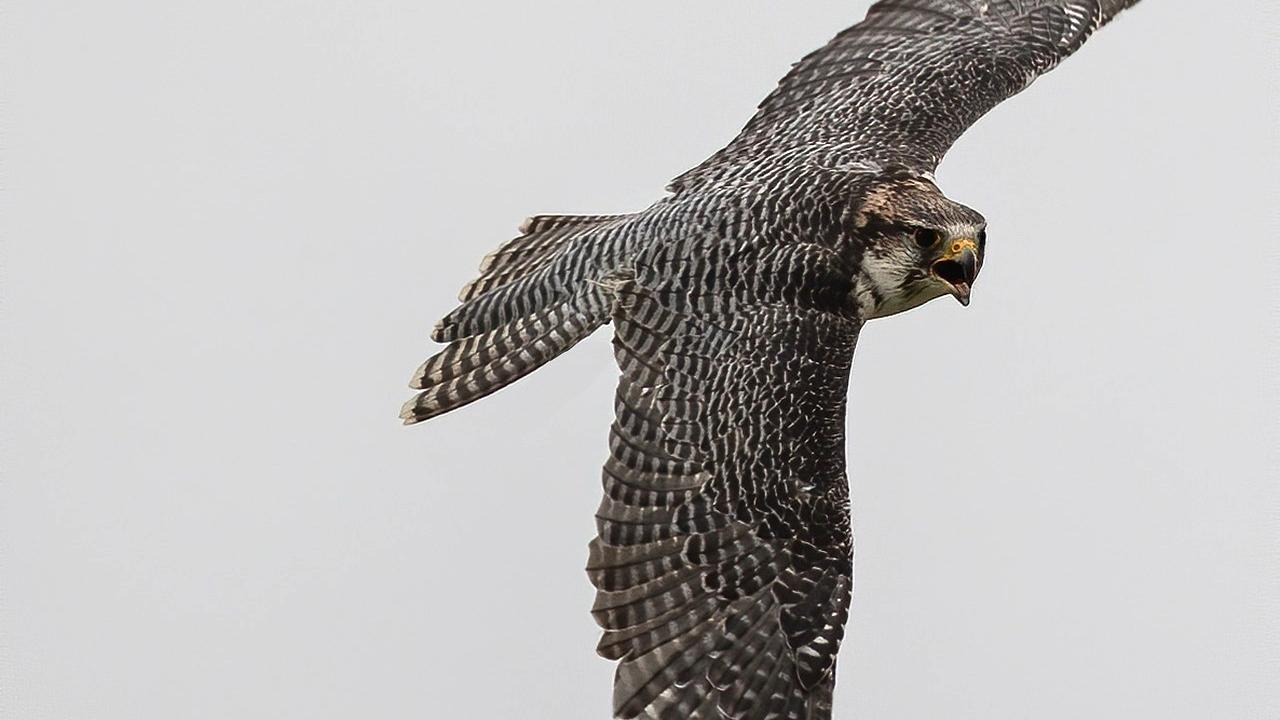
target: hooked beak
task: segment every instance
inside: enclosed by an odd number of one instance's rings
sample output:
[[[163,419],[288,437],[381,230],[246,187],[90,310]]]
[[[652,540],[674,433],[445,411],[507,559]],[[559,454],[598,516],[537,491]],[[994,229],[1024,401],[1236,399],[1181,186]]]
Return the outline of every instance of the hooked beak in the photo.
[[[972,285],[978,271],[977,246],[973,239],[963,238],[954,241],[943,255],[931,267],[931,274],[946,285],[953,296],[965,307],[969,304]]]

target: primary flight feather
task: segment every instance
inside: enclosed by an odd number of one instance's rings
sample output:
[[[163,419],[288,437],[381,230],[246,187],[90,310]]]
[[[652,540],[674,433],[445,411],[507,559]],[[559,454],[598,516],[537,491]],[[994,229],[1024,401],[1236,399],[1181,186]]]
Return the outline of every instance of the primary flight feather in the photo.
[[[604,631],[597,651],[618,663],[612,712],[616,718],[830,718],[836,660],[853,590],[852,544],[844,453],[845,404],[852,355],[862,324],[950,294],[966,305],[985,252],[985,219],[940,193],[931,174],[952,143],[976,120],[1078,49],[1091,33],[1138,0],[881,0],[863,20],[796,64],[732,143],[672,182],[669,195],[638,214],[598,216],[537,216],[525,222],[519,236],[484,258],[479,276],[460,291],[460,305],[437,324],[432,337],[449,346],[419,367],[410,384],[421,391],[402,408],[406,424],[418,423],[484,397],[537,369],[610,321],[621,375],[588,573],[598,592],[592,613]]]

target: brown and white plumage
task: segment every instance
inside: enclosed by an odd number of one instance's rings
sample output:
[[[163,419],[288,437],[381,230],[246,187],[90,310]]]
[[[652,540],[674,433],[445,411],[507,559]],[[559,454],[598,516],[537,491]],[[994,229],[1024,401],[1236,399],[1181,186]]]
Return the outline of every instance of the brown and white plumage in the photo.
[[[673,182],[671,194],[641,213],[613,216],[540,216],[526,223],[520,236],[491,254],[433,337],[450,345],[422,365],[411,384],[422,391],[402,410],[407,424],[425,420],[485,396],[548,362],[609,321],[621,375],[588,574],[598,590],[593,615],[604,630],[598,652],[618,662],[613,715],[622,718],[830,718],[834,669],[854,587],[843,417],[851,359],[862,323],[950,293],[965,302],[986,250],[983,216],[942,196],[930,174],[955,139],[978,118],[1080,47],[1089,35],[1134,0],[881,0],[865,19],[798,63],[731,144]]]

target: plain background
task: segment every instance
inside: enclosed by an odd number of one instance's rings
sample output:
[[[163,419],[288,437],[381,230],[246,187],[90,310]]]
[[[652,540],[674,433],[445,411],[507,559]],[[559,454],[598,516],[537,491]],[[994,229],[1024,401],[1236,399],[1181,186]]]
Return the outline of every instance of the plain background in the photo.
[[[791,62],[862,16],[869,2],[760,0],[506,3],[220,1],[8,2],[3,9],[3,626],[0,699],[6,718],[606,718],[613,667],[593,654],[592,591],[583,572],[616,379],[606,332],[512,389],[420,428],[402,429],[395,418],[411,371],[433,348],[427,333],[482,257],[530,213],[635,211],[659,197],[665,182],[728,141]],[[854,363],[849,436],[858,584],[837,687],[837,718],[1280,718],[1280,544],[1277,468],[1277,82],[1270,2],[1148,0],[963,137],[938,175],[949,196],[980,209],[991,221],[989,261],[968,310],[945,300],[866,328]]]

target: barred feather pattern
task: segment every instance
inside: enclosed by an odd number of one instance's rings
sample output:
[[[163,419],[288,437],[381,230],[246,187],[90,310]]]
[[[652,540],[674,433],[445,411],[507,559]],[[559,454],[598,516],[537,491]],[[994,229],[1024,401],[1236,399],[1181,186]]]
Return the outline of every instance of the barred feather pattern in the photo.
[[[633,215],[613,216],[536,216],[524,222],[523,234],[487,256],[481,264],[480,276],[459,293],[462,304],[437,323],[432,336],[438,342],[450,342],[484,333],[563,302],[581,291],[584,284],[601,279],[621,263],[637,239],[637,226],[642,226],[644,218]]]
[[[840,246],[842,216],[818,202],[804,210],[776,214],[766,205],[731,206],[713,201],[684,205],[691,217],[719,217],[725,221],[647,249],[634,261],[634,275],[614,286],[615,352],[621,371],[596,540],[591,544],[588,574],[598,590],[593,615],[604,630],[598,652],[618,662],[613,711],[618,718],[829,718],[836,652],[842,637],[852,591],[852,553],[843,449],[844,409],[850,363],[860,324],[850,303],[849,248]],[[807,228],[796,236],[783,228]]]
[[[414,375],[410,386],[423,390],[403,407],[401,416],[407,423],[419,422],[460,407],[494,392],[519,379],[558,356],[586,337],[605,322],[607,302],[599,289],[589,288],[563,302],[515,320],[479,335],[459,340],[425,362]]]
[[[480,276],[466,285],[459,293],[459,300],[464,303],[492,290],[509,284],[549,264],[560,249],[575,246],[573,241],[599,232],[603,228],[626,220],[628,215],[542,215],[529,218],[521,227],[521,234],[485,257],[480,265]]]
[[[409,386],[421,391],[401,408],[401,417],[407,425],[420,422],[469,404],[515,382],[563,353],[609,321],[612,297],[606,290],[608,274],[621,264],[646,224],[632,215],[557,216],[533,216],[522,225],[522,233],[483,259],[479,277],[463,288],[459,295],[462,304],[438,323],[432,336],[449,345],[423,363],[413,375]]]

